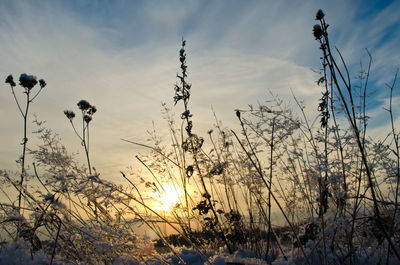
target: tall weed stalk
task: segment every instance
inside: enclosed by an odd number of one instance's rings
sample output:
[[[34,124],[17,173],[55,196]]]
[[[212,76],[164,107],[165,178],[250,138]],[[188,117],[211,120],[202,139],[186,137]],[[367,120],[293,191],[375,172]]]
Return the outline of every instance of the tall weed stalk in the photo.
[[[20,179],[19,183],[20,189],[18,197],[18,212],[20,213],[21,209],[22,197],[22,186],[27,175],[25,161],[26,163],[26,153],[28,140],[27,136],[28,124],[28,114],[30,105],[39,94],[46,85],[46,82],[42,79],[39,80],[39,84],[40,88],[34,92],[33,88],[38,84],[37,77],[32,75],[28,75],[24,73],[20,75],[19,82],[19,86],[23,87],[23,94],[25,94],[25,107],[20,103],[15,93],[14,89],[16,85],[11,74],[6,78],[5,82],[9,84],[15,101],[17,105],[19,111],[23,119],[23,138],[21,144],[23,146],[21,155],[17,162],[20,164],[21,170]]]

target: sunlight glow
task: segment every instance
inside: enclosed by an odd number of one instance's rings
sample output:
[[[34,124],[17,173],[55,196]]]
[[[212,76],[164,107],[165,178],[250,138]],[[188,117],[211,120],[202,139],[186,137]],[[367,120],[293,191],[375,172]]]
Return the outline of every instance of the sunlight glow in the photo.
[[[166,212],[170,212],[174,206],[175,206],[180,203],[180,200],[183,196],[183,192],[179,187],[175,185],[165,184],[158,194],[158,192],[154,193],[153,194],[156,200],[156,202],[155,209],[158,210]]]

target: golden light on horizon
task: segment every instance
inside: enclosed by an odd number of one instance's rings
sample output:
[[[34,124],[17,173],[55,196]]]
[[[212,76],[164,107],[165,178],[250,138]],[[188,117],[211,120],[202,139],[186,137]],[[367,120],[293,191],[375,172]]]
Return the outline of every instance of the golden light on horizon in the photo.
[[[173,209],[173,207],[180,203],[184,193],[182,189],[179,186],[170,184],[165,184],[162,189],[159,190],[159,192],[155,192],[151,194],[152,197],[153,195],[155,200],[154,205],[154,210],[163,212],[168,213]]]

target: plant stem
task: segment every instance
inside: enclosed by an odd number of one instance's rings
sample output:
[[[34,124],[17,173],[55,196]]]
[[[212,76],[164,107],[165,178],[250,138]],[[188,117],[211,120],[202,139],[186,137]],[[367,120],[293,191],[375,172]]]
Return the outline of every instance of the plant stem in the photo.
[[[26,172],[25,167],[26,149],[28,140],[27,135],[27,118],[29,109],[30,99],[30,92],[26,89],[25,94],[26,92],[26,107],[24,115],[23,113],[24,127],[24,131],[23,129],[24,135],[22,145],[23,145],[23,149],[21,159],[21,173],[19,186],[21,187],[18,198],[18,212],[20,213],[21,206],[22,200],[22,186],[25,178]]]
[[[268,198],[268,228],[267,249],[266,256],[268,259],[269,254],[271,239],[272,228],[271,225],[271,191],[272,187],[273,167],[273,159],[274,143],[275,123],[275,118],[274,116],[272,123],[271,143],[270,144],[270,175],[269,179]]]

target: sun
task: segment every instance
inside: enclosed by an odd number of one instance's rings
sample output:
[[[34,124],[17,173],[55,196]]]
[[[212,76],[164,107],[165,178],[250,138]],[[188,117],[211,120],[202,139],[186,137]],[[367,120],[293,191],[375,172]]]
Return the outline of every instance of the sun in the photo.
[[[180,203],[180,201],[182,197],[183,192],[178,186],[174,185],[167,184],[162,186],[164,187],[160,189],[160,192],[155,193],[155,198],[157,202],[156,208],[161,211],[167,212],[171,211],[173,207]]]

